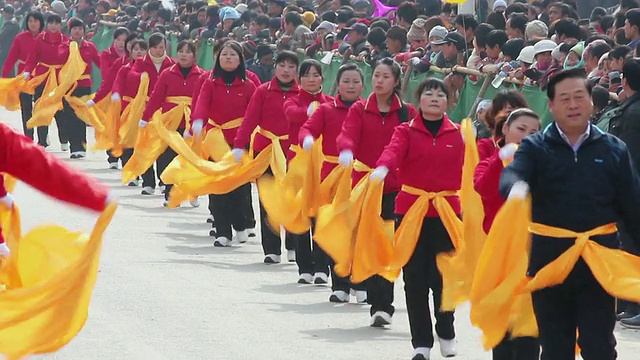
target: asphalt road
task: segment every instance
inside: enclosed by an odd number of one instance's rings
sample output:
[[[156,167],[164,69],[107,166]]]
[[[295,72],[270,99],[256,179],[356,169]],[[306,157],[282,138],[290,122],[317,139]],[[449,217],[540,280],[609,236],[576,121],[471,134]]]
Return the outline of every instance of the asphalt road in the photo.
[[[323,286],[297,285],[296,264],[264,265],[259,239],[254,238],[244,245],[227,248],[214,248],[208,232],[206,198],[199,209],[187,205],[173,210],[162,208],[162,195],[142,196],[139,189],[120,185],[120,171],[108,170],[105,153],[90,153],[85,160],[68,160],[68,153],[61,153],[54,124],[49,151],[112,187],[120,199],[120,206],[106,234],[98,281],[94,293],[86,326],[70,344],[55,354],[30,357],[34,359],[87,360],[170,359],[279,359],[349,360],[368,359],[410,359],[412,350],[401,279],[396,285],[396,312],[393,325],[385,330],[369,328],[368,308],[354,303],[339,305],[329,303],[330,288]],[[45,197],[21,183],[16,190],[15,197],[22,210],[24,232],[37,224],[54,223],[89,232],[96,217]],[[459,355],[455,359],[468,360],[484,360],[492,357],[482,349],[479,331],[470,325],[467,306],[462,306],[455,315]],[[637,359],[640,348],[640,332],[617,328],[619,359]],[[0,119],[20,128],[20,115],[0,109]],[[436,344],[432,359],[441,358]]]

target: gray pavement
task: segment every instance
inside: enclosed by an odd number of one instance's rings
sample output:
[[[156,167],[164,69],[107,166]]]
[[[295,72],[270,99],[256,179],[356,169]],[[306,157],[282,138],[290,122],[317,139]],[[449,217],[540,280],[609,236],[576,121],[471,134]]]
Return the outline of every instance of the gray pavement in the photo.
[[[235,245],[230,248],[214,248],[208,233],[206,198],[199,209],[188,205],[172,210],[163,208],[161,195],[140,196],[140,189],[120,185],[120,171],[108,170],[104,153],[92,153],[84,160],[68,160],[68,153],[61,153],[54,124],[51,128],[51,144],[49,151],[112,187],[120,200],[120,206],[106,234],[98,281],[94,293],[86,326],[72,342],[57,353],[32,359],[88,360],[99,359],[121,360],[208,359],[287,359],[342,360],[377,359],[410,359],[412,350],[401,279],[396,285],[396,312],[393,325],[386,330],[368,328],[368,307],[354,304],[335,305],[328,302],[330,291],[328,287],[297,284],[296,264],[264,265],[259,239],[254,238],[244,245]],[[55,223],[83,231],[91,230],[95,216],[47,198],[21,183],[14,194],[22,211],[24,232],[38,224]],[[459,355],[455,359],[484,360],[492,357],[482,349],[479,331],[470,325],[467,306],[462,306],[455,316]],[[637,359],[640,352],[640,332],[619,328],[617,332],[619,359]],[[0,119],[20,129],[19,113],[0,110]],[[436,344],[432,359],[441,358]]]

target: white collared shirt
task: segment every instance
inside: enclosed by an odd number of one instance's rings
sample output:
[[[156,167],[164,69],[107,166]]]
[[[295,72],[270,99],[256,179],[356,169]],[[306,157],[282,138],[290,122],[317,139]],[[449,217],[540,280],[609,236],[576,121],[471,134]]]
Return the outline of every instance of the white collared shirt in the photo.
[[[571,144],[570,140],[568,138],[558,125],[556,122],[555,125],[560,134],[561,138],[565,140],[573,150],[575,152],[577,152],[586,139],[590,136],[591,126],[592,125],[588,124],[584,133],[580,135],[578,139],[575,144]]]

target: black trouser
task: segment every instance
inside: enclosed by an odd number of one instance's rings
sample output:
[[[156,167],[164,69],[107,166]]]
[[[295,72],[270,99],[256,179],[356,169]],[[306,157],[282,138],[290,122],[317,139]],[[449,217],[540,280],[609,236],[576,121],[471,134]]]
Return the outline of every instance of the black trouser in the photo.
[[[525,337],[511,338],[508,332],[501,342],[492,350],[493,360],[539,360],[540,346],[537,338],[531,337]]]
[[[243,213],[244,213],[246,224],[246,228],[255,229],[256,225],[255,215],[254,213],[252,195],[252,188],[250,183],[245,195],[247,199],[244,203],[245,205]]]
[[[165,151],[160,155],[156,161],[157,176],[159,180],[161,175],[164,171],[177,155],[177,154],[171,147],[167,147]],[[170,191],[173,185],[171,184],[165,184],[165,188],[164,193],[165,200],[168,200]],[[181,135],[183,135],[185,128],[181,128],[176,131]],[[153,166],[149,169],[151,169],[151,175],[153,175]],[[153,183],[155,188],[155,177]],[[163,184],[160,179],[160,186]],[[144,180],[144,174],[143,177]]]
[[[439,217],[424,218],[417,243],[409,262],[403,267],[403,278],[410,328],[412,336],[412,344],[414,348],[423,347],[432,348],[434,343],[433,328],[430,312],[428,295],[431,289],[434,306],[434,313],[436,321],[435,329],[438,337],[449,341],[455,337],[454,322],[454,312],[447,312],[441,311],[443,283],[442,276],[437,266],[436,257],[440,253],[452,251],[454,248],[449,235]],[[398,216],[397,222],[398,226],[402,220],[403,216]]]
[[[69,140],[64,123],[64,118],[62,115],[62,110],[56,113],[54,117],[55,117],[58,129],[58,134],[59,140],[61,144],[65,144],[69,142]],[[46,140],[49,131],[48,126],[38,127],[38,144],[47,147]],[[44,83],[35,88],[34,97],[33,99],[34,103],[41,97],[44,90]]]
[[[604,290],[594,277],[584,260],[580,258],[563,284],[539,290],[532,293],[533,306],[539,329],[539,337],[542,348],[541,360],[575,360],[576,328],[579,333],[578,342],[583,360],[611,360],[616,359],[617,355],[615,348],[616,342],[613,332],[616,323],[615,308],[615,299]]]
[[[298,266],[299,275],[305,273],[308,274],[323,273],[329,276],[328,256],[316,243],[312,238],[311,233],[313,233],[315,226],[313,225],[309,232],[301,234],[296,234],[287,232],[286,236],[296,245],[296,262]],[[311,222],[315,225],[315,220]]]
[[[67,101],[63,98],[63,110],[59,112],[60,116],[63,120],[63,126],[68,137],[71,153],[78,152],[86,152],[86,123],[81,120],[75,113]],[[73,97],[81,97],[90,95],[92,89],[88,87],[77,87],[72,94]],[[58,116],[56,113],[56,120],[58,120]],[[62,139],[60,139],[60,140],[62,144]]]
[[[33,95],[21,92],[19,96],[20,100],[22,121],[24,134],[32,140],[34,139],[34,129],[27,128],[27,122],[31,119],[32,115],[33,107]],[[41,127],[37,127],[38,135],[38,143],[42,145],[46,144],[46,139],[48,132],[48,127],[44,126],[39,126]]]
[[[106,152],[108,156],[108,163],[110,164],[114,163],[117,164],[120,157],[114,157],[111,150],[107,150]]]
[[[210,195],[210,204],[212,204],[213,215],[215,220],[216,230],[216,237],[225,237],[230,240],[232,239],[232,226],[237,232],[246,230],[246,222],[244,209],[246,208],[246,204],[242,204],[247,201],[246,193],[251,191],[251,185],[248,183],[237,188],[226,194],[214,195]]]
[[[370,313],[372,316],[375,312],[382,311],[387,313],[392,316],[395,310],[393,305],[394,297],[394,283],[389,281],[379,275],[375,275],[365,281],[365,285],[367,289],[367,302],[371,305]],[[395,216],[394,212],[396,192],[391,193],[383,194],[382,201],[382,207],[381,216],[383,220],[393,220]]]
[[[327,255],[327,261],[330,265],[331,275],[331,287],[332,291],[343,291],[350,294],[350,290],[353,289],[357,291],[363,291],[368,289],[366,288],[367,281],[355,284],[352,283],[349,277],[341,277],[335,273],[334,268],[335,263],[331,257]]]
[[[640,314],[640,305],[636,303],[625,300],[619,299],[617,299],[616,308],[616,313],[626,312],[637,315]]]
[[[261,239],[264,255],[281,255],[281,248],[282,242],[280,236],[280,229],[272,229],[267,219],[267,214],[263,206],[261,200],[259,204],[261,231]],[[285,248],[288,250],[295,250],[295,244],[288,235],[285,239]],[[265,172],[268,176],[273,174],[270,167]],[[254,156],[258,156],[257,152]]]

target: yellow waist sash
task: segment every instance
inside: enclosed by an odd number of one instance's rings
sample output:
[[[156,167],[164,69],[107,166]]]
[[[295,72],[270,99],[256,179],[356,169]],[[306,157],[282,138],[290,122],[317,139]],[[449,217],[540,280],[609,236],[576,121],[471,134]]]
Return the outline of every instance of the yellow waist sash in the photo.
[[[339,164],[339,158],[336,156],[325,155],[324,157],[324,161],[331,164]]]
[[[357,171],[358,172],[368,172],[366,173],[373,171],[373,168],[370,167],[359,160],[355,160],[353,166],[353,170]]]
[[[225,154],[231,150],[225,139],[223,131],[237,128],[242,124],[243,118],[241,117],[232,120],[223,124],[218,124],[212,119],[208,119],[208,124],[212,126],[212,129],[207,132],[205,140],[205,152],[215,161],[219,161],[223,158]]]
[[[286,157],[283,150],[280,140],[289,140],[289,134],[281,135],[277,135],[265,129],[258,126],[257,133],[271,140],[272,150],[272,155],[270,161],[270,166],[275,178],[279,180],[284,178],[286,171]],[[251,149],[253,149],[253,144],[251,144]]]

